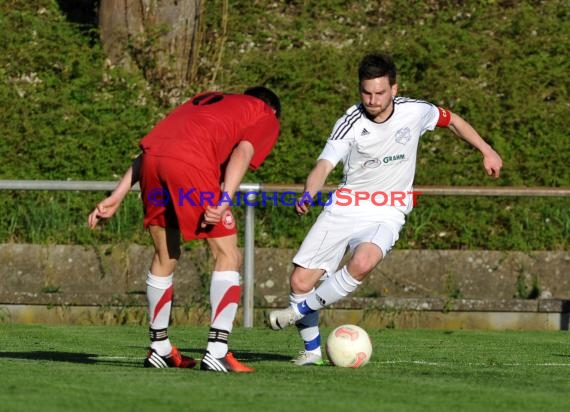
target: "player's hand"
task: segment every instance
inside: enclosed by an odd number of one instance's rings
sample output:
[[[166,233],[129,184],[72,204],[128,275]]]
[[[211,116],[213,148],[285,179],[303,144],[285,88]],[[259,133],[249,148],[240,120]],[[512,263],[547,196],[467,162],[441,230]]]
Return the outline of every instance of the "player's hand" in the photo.
[[[502,167],[503,163],[501,158],[498,153],[492,150],[485,154],[483,161],[484,167],[488,175],[497,178],[500,176],[500,171]]]
[[[306,197],[301,197],[296,201],[295,205],[295,209],[299,215],[304,215],[308,213],[310,209],[311,203],[312,202],[307,201]]]
[[[228,208],[229,204],[224,204],[215,207],[213,206],[208,206],[205,211],[203,216],[203,220],[200,227],[204,228],[208,225],[214,225],[220,222],[225,212]]]
[[[120,201],[118,201],[111,197],[108,197],[99,203],[93,211],[89,214],[88,219],[88,226],[93,230],[101,219],[107,219],[113,216],[117,210],[120,205]]]

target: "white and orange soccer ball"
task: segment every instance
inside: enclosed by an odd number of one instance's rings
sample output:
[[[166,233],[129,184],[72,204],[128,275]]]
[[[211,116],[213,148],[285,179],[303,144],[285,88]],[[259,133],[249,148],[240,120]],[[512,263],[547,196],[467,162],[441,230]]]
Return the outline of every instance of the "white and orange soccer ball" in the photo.
[[[331,332],[327,339],[326,346],[326,350],[329,361],[334,365],[339,367],[354,368],[362,367],[368,363],[372,355],[372,345],[368,333],[360,327],[355,325],[346,324],[338,327]]]

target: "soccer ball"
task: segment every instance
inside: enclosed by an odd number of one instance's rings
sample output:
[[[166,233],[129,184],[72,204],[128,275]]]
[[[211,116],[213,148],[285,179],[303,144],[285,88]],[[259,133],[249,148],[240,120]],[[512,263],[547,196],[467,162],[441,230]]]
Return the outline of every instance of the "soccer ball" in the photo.
[[[331,332],[327,339],[326,346],[326,352],[331,363],[336,366],[350,368],[358,368],[367,364],[371,358],[372,352],[372,345],[369,336],[365,330],[360,327],[355,325],[346,324],[338,327]]]

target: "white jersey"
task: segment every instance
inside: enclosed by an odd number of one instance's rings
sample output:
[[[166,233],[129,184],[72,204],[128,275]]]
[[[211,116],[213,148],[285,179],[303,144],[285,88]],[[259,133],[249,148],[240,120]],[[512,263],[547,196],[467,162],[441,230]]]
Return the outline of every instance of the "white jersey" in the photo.
[[[344,206],[355,212],[363,207],[370,208],[384,206],[407,214],[412,210],[413,198],[411,194],[402,199],[403,195],[412,191],[415,172],[419,138],[427,131],[434,130],[441,114],[436,106],[428,102],[401,97],[396,97],[393,104],[394,110],[390,117],[382,123],[373,122],[366,115],[362,104],[354,105],[337,121],[327,142],[318,159],[326,159],[336,166],[340,160],[344,165],[344,177],[328,209]],[[360,197],[356,209],[351,208],[357,204],[355,197]]]

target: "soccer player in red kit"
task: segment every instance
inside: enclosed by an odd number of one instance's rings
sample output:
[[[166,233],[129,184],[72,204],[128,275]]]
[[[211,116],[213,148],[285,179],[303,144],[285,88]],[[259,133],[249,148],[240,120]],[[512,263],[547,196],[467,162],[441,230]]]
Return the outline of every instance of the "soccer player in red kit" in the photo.
[[[191,358],[183,355],[170,343],[167,332],[172,302],[173,276],[180,253],[180,234],[184,240],[205,239],[213,255],[214,263],[210,288],[211,322],[206,351],[199,369],[220,372],[253,372],[252,368],[238,361],[228,350],[228,337],[231,332],[240,297],[240,280],[241,254],[237,246],[237,228],[230,209],[231,203],[247,170],[256,169],[263,163],[278,139],[279,132],[280,100],[271,90],[260,86],[247,89],[243,94],[208,92],[198,94],[174,110],[154,127],[140,142],[142,153],[125,174],[111,195],[98,204],[88,218],[89,226],[94,228],[99,220],[113,215],[134,183],[140,181],[144,213],[144,226],[150,231],[155,251],[146,280],[150,327],[150,351],[144,362],[145,367],[172,367],[191,368],[197,363]]]

